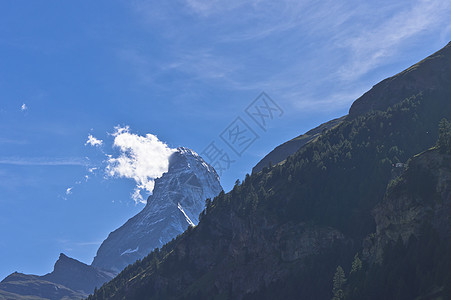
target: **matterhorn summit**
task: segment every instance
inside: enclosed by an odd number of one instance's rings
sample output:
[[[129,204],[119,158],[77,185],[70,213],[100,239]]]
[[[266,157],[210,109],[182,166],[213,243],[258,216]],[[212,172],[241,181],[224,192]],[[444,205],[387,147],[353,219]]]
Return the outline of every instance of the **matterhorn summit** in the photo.
[[[181,147],[169,157],[169,170],[155,181],[153,193],[148,199],[146,205],[142,211],[130,219],[122,226],[109,234],[108,238],[102,243],[92,264],[94,266],[115,272],[119,272],[129,264],[148,255],[154,249],[162,246],[186,230],[190,226],[197,226],[199,215],[205,207],[205,199],[214,197],[219,194],[222,189],[217,172],[196,153],[189,149]]]

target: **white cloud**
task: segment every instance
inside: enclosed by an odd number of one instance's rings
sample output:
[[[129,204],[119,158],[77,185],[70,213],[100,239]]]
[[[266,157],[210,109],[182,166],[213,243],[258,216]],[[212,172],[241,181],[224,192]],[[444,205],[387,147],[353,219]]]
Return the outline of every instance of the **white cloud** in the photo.
[[[24,102],[21,107],[21,111],[25,111],[29,109],[28,108],[26,104]]]
[[[73,187],[70,187],[66,189],[66,195],[68,195],[72,194],[72,191]]]
[[[93,136],[90,134],[88,135],[88,139],[85,144],[85,145],[89,145],[97,147],[102,145],[103,144],[103,140],[98,139]]]
[[[112,156],[108,158],[106,170],[107,175],[113,177],[119,177],[132,179],[136,182],[136,186],[132,196],[136,203],[140,202],[143,203],[147,202],[142,197],[141,192],[145,191],[152,194],[155,179],[161,177],[164,173],[168,171],[170,155],[176,151],[172,149],[152,134],[148,134],[141,136],[130,132],[129,127],[121,127],[117,126],[113,134],[114,138],[114,147],[118,148],[120,154],[116,157]]]

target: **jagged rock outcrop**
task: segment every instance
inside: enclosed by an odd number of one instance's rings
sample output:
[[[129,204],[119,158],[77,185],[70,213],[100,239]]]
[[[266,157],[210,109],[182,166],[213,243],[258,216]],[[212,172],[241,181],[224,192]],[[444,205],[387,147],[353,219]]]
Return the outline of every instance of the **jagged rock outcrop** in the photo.
[[[246,295],[257,291],[263,287],[287,277],[290,273],[284,265],[289,264],[302,268],[304,259],[312,255],[319,255],[336,243],[345,243],[347,238],[335,228],[289,223],[281,224],[270,218],[255,216],[250,220],[231,211],[220,218],[208,218],[208,221],[202,223],[190,240],[181,240],[174,249],[178,261],[185,261],[189,264],[196,267],[197,272],[208,273],[208,277],[216,288],[218,294],[233,294],[235,299],[241,299]],[[190,279],[184,271],[169,279],[180,283],[179,290],[183,293],[183,287],[191,280],[195,282],[194,278]],[[163,291],[169,284],[163,281],[158,284]],[[129,288],[133,290],[135,282],[132,282]],[[138,279],[135,284],[140,285]]]
[[[111,233],[106,240],[102,243],[92,264],[94,266],[118,272],[128,265],[146,256],[154,249],[162,246],[186,230],[190,226],[197,225],[199,215],[205,207],[205,199],[214,198],[222,189],[216,171],[204,161],[201,157],[191,150],[186,148],[179,148],[170,158],[169,169],[161,178],[156,179],[153,193],[148,199],[145,208],[119,228]]]
[[[42,279],[65,286],[75,291],[78,291],[87,294],[91,293],[96,287],[100,287],[104,283],[110,280],[114,277],[113,273],[82,263],[61,253],[59,258],[55,264],[54,269],[52,272],[41,277]]]

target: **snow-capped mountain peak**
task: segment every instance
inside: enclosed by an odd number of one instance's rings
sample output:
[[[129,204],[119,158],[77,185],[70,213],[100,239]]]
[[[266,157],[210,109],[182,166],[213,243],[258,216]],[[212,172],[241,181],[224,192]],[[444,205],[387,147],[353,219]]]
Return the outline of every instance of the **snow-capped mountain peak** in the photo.
[[[135,216],[130,219],[122,226],[110,234],[100,247],[94,260],[93,265],[101,268],[119,272],[126,266],[147,255],[155,248],[160,247],[187,229],[188,226],[195,226],[199,221],[199,215],[204,208],[206,199],[215,197],[222,189],[219,181],[219,177],[213,167],[208,164],[195,152],[187,148],[179,147],[169,160],[169,170],[156,180],[153,193],[148,199],[145,208]]]

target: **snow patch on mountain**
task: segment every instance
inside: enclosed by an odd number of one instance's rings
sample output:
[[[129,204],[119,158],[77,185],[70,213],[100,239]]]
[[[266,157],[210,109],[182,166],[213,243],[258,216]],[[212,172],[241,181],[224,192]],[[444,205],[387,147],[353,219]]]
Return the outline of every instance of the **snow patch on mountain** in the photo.
[[[121,254],[121,256],[127,254],[133,253],[138,251],[139,250],[139,246],[137,246],[136,249],[132,250],[133,249],[128,249]]]
[[[182,212],[185,217],[186,220],[190,226],[195,226],[195,225],[187,215],[183,209],[183,208],[180,204],[179,202],[178,205],[178,209]]]

